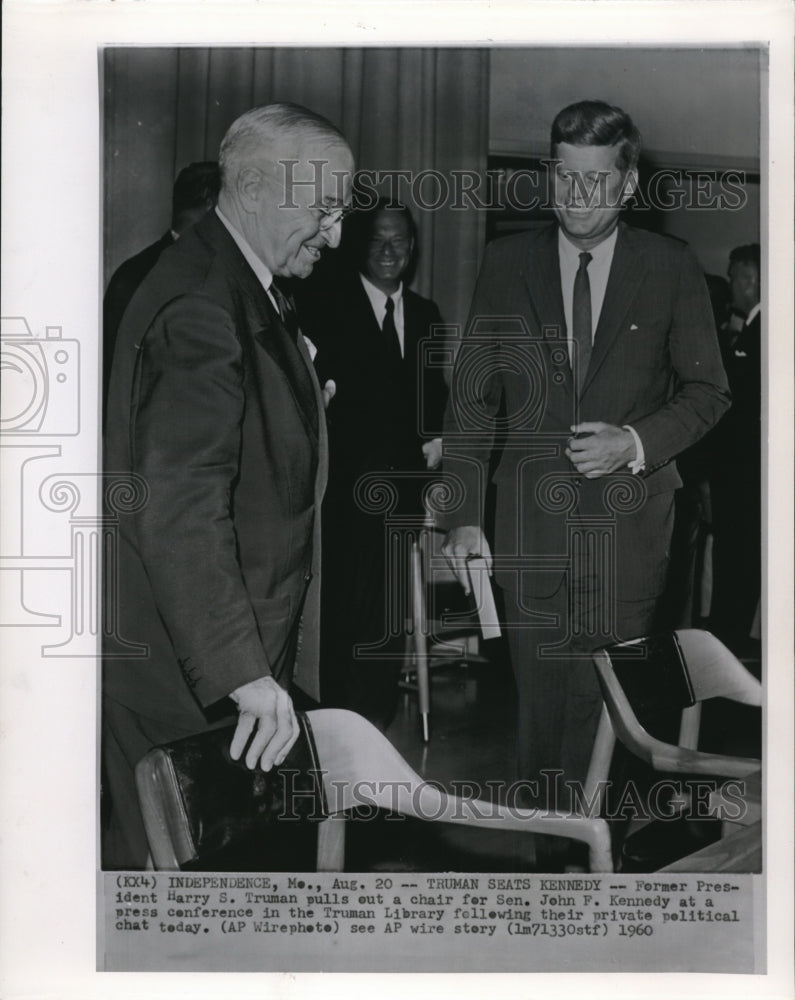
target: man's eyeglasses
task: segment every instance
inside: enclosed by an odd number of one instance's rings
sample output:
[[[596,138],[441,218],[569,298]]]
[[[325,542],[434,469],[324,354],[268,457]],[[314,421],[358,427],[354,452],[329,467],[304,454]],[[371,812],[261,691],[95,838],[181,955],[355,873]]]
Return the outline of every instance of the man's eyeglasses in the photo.
[[[324,231],[329,229],[341,222],[355,210],[352,206],[332,207],[321,204],[313,206],[312,210],[320,219],[320,230]]]

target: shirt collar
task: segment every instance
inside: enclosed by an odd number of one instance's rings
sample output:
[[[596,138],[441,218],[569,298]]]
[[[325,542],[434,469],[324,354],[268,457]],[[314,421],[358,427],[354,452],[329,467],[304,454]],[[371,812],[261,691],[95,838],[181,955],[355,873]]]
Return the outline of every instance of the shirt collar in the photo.
[[[759,302],[751,309],[747,316],[745,320],[745,326],[749,325],[755,318],[759,313],[761,309],[761,302]]]
[[[388,296],[368,279],[364,274],[360,273],[360,278],[364,288],[370,300],[374,307],[379,306],[383,311]],[[402,299],[403,289],[402,281],[397,290],[390,295],[396,307]]]
[[[265,290],[269,292],[274,276],[270,270],[255,253],[243,236],[216,205],[215,211],[219,219],[228,231]]]
[[[593,263],[598,266],[612,259],[618,234],[618,227],[617,225],[607,238],[588,251],[591,255]],[[558,231],[558,247],[561,258],[575,267],[579,265],[579,256],[583,251],[571,242],[559,226]]]

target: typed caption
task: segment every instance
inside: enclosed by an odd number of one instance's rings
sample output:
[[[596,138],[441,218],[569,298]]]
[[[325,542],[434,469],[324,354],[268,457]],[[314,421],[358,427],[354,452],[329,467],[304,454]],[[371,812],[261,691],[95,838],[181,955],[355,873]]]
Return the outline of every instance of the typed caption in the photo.
[[[218,874],[160,873],[105,873],[102,877],[105,969],[161,969],[289,971],[405,971],[409,959],[412,971],[543,971],[565,966],[573,971],[604,971],[619,967],[642,971],[725,971],[727,959],[737,972],[757,972],[753,899],[760,890],[759,876],[632,875],[392,874]]]

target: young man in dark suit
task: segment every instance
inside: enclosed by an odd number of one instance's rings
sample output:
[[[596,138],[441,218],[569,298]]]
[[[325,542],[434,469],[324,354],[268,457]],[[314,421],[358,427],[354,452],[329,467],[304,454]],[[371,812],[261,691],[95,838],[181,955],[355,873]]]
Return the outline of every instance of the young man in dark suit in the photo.
[[[425,470],[437,467],[441,454],[440,434],[446,391],[440,368],[423,368],[422,343],[442,321],[437,306],[406,287],[416,251],[414,222],[407,208],[382,198],[370,209],[355,212],[345,226],[341,252],[345,259],[322,294],[307,284],[299,292],[299,308],[303,301],[302,326],[318,344],[316,365],[321,381],[332,380],[337,388],[328,410],[330,458],[329,481],[324,510],[321,688],[324,703],[357,710],[383,729],[389,724],[396,706],[401,651],[393,646],[357,654],[355,646],[377,645],[389,632],[388,599],[394,600],[405,584],[406,567],[387,562],[384,512],[371,511],[356,485],[371,475],[396,489],[392,513],[422,519],[421,488],[429,482]]]
[[[105,444],[105,472],[139,485],[145,501],[118,517],[118,567],[106,569],[106,579],[119,590],[105,612],[103,763],[112,804],[103,857],[105,867],[142,867],[147,847],[134,786],[134,765],[153,745],[201,731],[227,716],[238,719],[230,754],[266,771],[282,762],[299,733],[288,687],[293,681],[316,699],[319,602],[319,511],[328,467],[323,400],[307,349],[274,277],[308,277],[324,248],[339,243],[341,214],[350,197],[354,158],[344,138],[330,122],[299,106],[279,104],[250,110],[231,125],[220,148],[221,189],[217,207],[163,254],[134,296],[119,331],[109,394]],[[145,647],[143,656],[128,658],[116,638]]]
[[[493,559],[482,529],[483,499],[496,430],[505,442],[496,464],[495,577],[504,594],[506,627],[518,695],[518,778],[539,783],[526,786],[526,798],[541,804],[567,804],[568,796],[555,791],[553,770],[566,782],[585,779],[601,702],[590,653],[600,645],[649,633],[665,583],[676,490],[681,483],[673,458],[703,435],[727,409],[729,398],[705,282],[692,253],[682,243],[625,226],[618,217],[636,182],[641,137],[627,114],[601,102],[587,101],[563,109],[554,120],[551,137],[553,206],[557,221],[488,245],[473,299],[467,335],[457,358],[444,430],[444,471],[460,478],[464,503],[449,518],[445,551],[467,588],[464,561],[474,554]]]

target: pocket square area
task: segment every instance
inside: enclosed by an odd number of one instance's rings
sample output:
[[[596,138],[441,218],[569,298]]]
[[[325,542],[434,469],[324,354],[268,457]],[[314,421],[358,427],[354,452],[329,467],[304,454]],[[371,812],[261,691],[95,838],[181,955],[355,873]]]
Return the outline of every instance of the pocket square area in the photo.
[[[631,324],[630,329],[630,331],[634,331],[638,330],[638,326],[635,324]]]

